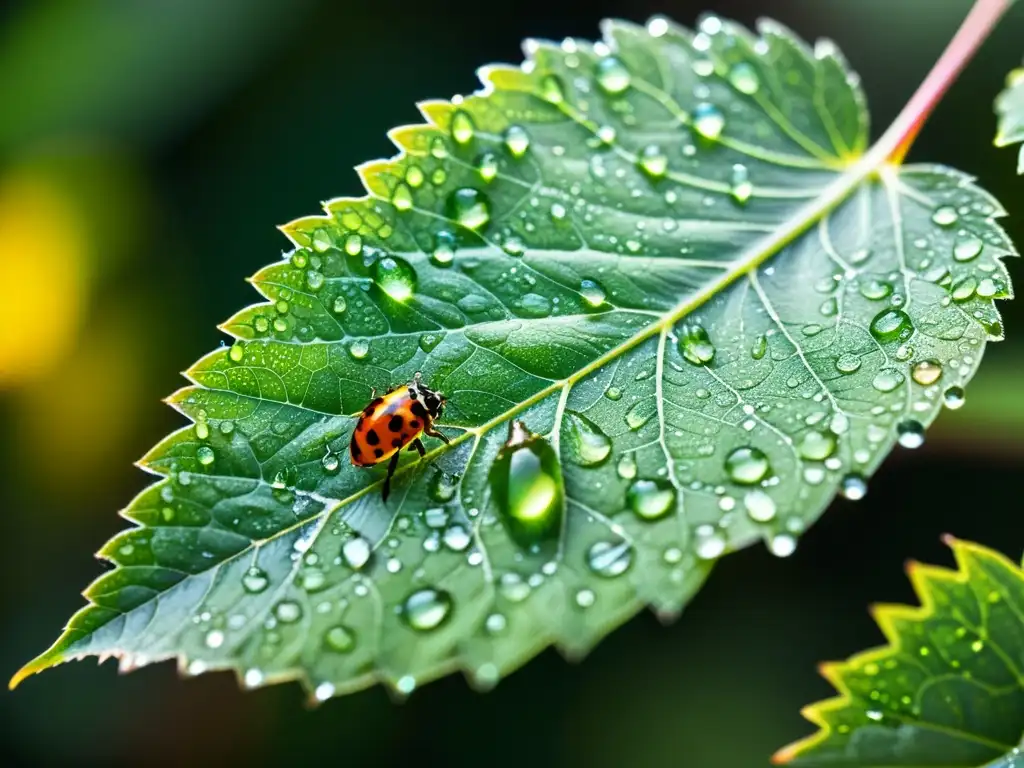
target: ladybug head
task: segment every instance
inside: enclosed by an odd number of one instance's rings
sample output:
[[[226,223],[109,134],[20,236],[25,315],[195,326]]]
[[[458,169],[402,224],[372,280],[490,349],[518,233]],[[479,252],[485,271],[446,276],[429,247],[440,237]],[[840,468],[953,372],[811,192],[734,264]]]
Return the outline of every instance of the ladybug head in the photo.
[[[447,399],[440,392],[436,392],[427,388],[420,382],[421,376],[420,372],[417,372],[411,387],[415,389],[417,398],[421,401],[432,419],[436,419],[440,417]]]

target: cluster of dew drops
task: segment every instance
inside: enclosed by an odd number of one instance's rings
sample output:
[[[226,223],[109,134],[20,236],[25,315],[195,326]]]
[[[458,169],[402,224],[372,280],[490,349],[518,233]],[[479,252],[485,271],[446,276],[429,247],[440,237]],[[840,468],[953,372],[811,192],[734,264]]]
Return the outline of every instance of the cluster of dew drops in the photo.
[[[329,230],[317,230],[308,249],[298,248],[291,256],[291,266],[305,271],[305,287],[314,294],[325,286],[320,254],[339,246],[348,256],[364,256],[377,286],[394,301],[404,302],[416,293],[417,273],[404,259],[366,247],[358,234],[348,233],[339,244]],[[912,381],[932,390],[944,375],[944,363],[933,359],[912,361],[913,349],[907,342],[916,330],[894,287],[894,280],[860,279],[858,288],[865,299],[890,303],[872,319],[868,330],[879,343],[899,342],[895,357],[908,365]],[[777,519],[776,503],[762,488],[775,480],[768,455],[753,445],[734,448],[723,461],[723,471],[731,483],[747,489],[741,503],[751,520],[765,525]],[[624,453],[614,465],[617,475],[630,483],[626,493],[627,505],[640,520],[658,521],[676,507],[676,488],[665,481],[639,478],[635,456]],[[412,589],[395,609],[405,625],[416,632],[431,632],[446,623],[455,607],[451,593],[431,585]],[[850,425],[839,412],[828,421],[828,429],[807,431],[796,448],[808,463],[803,477],[811,486],[823,481],[826,469],[842,468],[836,454],[839,439]],[[442,505],[423,513],[429,532],[421,544],[426,552],[465,552],[469,566],[479,566],[484,558],[465,525],[452,521]],[[459,187],[446,198],[445,211],[450,221],[475,233],[486,229],[492,218],[491,200],[482,189]],[[551,512],[557,506],[550,497],[552,484],[534,465],[525,475],[512,473],[512,482],[525,483],[526,493],[511,507],[497,511],[508,519]],[[569,423],[574,460],[584,466],[601,466],[612,453],[612,441],[593,423],[581,418]],[[597,577],[612,578],[627,572],[635,557],[631,543],[621,538],[595,542],[586,553],[587,566]],[[360,574],[377,554],[369,541],[352,531],[337,529],[343,540],[335,564],[343,564],[358,574],[353,593],[358,598],[369,594]],[[674,337],[683,359],[696,366],[710,366],[717,352],[708,331],[698,323],[688,321]],[[619,97],[630,89],[633,77],[623,62],[600,44],[595,49],[602,54],[592,76],[606,96]],[[414,209],[414,192],[426,182],[441,187],[448,179],[443,167],[428,175],[416,165],[407,165],[403,180],[394,187],[390,202],[399,213]],[[996,296],[1004,287],[994,278],[964,278],[954,283],[947,271],[924,278],[949,287],[952,302]],[[554,559],[529,578],[509,571],[498,578],[500,593],[511,603],[521,602],[558,570]],[[266,644],[272,647],[281,642],[280,628],[301,621],[305,609],[298,600],[278,600],[264,622]],[[317,593],[327,582],[318,553],[305,551],[310,542],[299,539],[294,557],[304,560],[296,581],[309,594]],[[204,611],[193,618],[197,624],[212,626],[203,637],[206,647],[215,651],[226,642],[226,630],[240,630],[249,619],[238,614],[221,621]],[[696,528],[693,546],[696,557],[710,561],[725,553],[728,541],[718,527],[706,524]],[[715,105],[701,101],[693,111],[692,126],[704,139],[717,140],[725,126],[725,116]],[[356,629],[339,622],[323,631],[322,647],[330,653],[351,654],[359,645]],[[649,179],[660,179],[669,172],[669,157],[653,143],[637,154],[637,166]],[[273,305],[276,317],[257,316],[252,324],[257,334],[289,331],[289,298],[282,294]],[[502,136],[505,154],[515,162],[529,155],[532,139],[524,126],[510,125]],[[457,236],[448,229],[436,233],[430,262],[443,269],[456,263]],[[769,542],[770,551],[782,557],[792,554],[804,522],[794,516]],[[739,92],[752,95],[761,87],[755,68],[741,61],[728,72],[728,80]],[[458,108],[451,117],[450,136],[457,146],[468,146],[477,132],[470,114]],[[961,264],[977,258],[984,245],[979,237],[962,230],[952,256]],[[746,168],[738,164],[731,169],[731,194],[736,203],[744,204],[754,191]],[[195,424],[198,463],[208,468],[215,460],[204,413]],[[474,166],[483,186],[497,179],[502,160],[488,150],[479,155]],[[458,478],[439,471],[431,484],[431,497],[441,505],[453,499]],[[913,449],[924,442],[923,424],[908,418],[897,425],[898,443]],[[887,394],[906,382],[903,372],[886,366],[872,379],[873,388]],[[862,473],[850,472],[841,479],[840,492],[853,501],[864,497],[868,485]],[[249,594],[263,593],[271,583],[267,573],[254,564],[243,576],[242,587]],[[609,297],[599,281],[582,279],[578,292],[590,306],[601,307]],[[561,81],[552,74],[541,79],[541,96],[554,105],[565,100]],[[945,205],[934,211],[933,222],[942,229],[954,226],[960,217],[956,208]],[[710,16],[695,39],[697,51],[711,47],[707,35],[721,30],[720,21]],[[483,629],[495,636],[506,632],[508,617],[496,611],[485,618]],[[842,375],[856,374],[862,364],[858,355],[837,356],[834,367]],[[652,416],[651,410],[633,407],[624,416],[629,429],[640,429]],[[943,404],[954,410],[965,402],[962,388],[953,384],[943,391]],[[381,547],[386,571],[397,574],[403,567],[401,560],[382,551],[399,547],[393,538]],[[503,250],[514,257],[526,252],[523,241],[512,235],[499,239]],[[603,125],[595,131],[594,146],[612,146],[616,129]],[[573,602],[583,610],[598,600],[592,589],[578,589]],[[669,547],[662,555],[666,565],[685,564],[687,557],[679,547]],[[349,354],[358,361],[369,354],[369,341],[358,339],[349,344]],[[340,457],[328,448],[321,462],[325,473],[339,472]],[[767,353],[768,339],[763,334],[752,343],[749,356],[757,361]],[[349,310],[352,299],[339,292],[329,306],[338,316]],[[497,681],[497,668],[484,664],[475,675],[482,684]],[[246,686],[263,684],[264,674],[254,667],[243,674]],[[326,613],[349,607],[346,599],[338,603],[318,602],[313,610]],[[430,146],[433,158],[447,158],[447,144],[437,136]],[[238,340],[227,353],[232,363],[244,362],[244,343]],[[727,516],[737,505],[736,498],[722,494],[718,505]],[[409,694],[417,682],[408,675],[396,681],[397,690]],[[579,66],[573,41],[565,41],[568,67]],[[653,36],[665,35],[668,24],[656,18],[648,27]],[[693,64],[699,75],[715,71],[710,60],[698,59]],[[333,696],[334,686],[325,682],[315,688],[316,699]],[[821,306],[822,316],[836,315],[837,301],[831,296]],[[274,488],[286,489],[291,479],[286,469],[274,479]],[[564,205],[553,203],[549,214],[556,221],[568,215]],[[972,359],[947,361],[954,370],[969,371]],[[624,395],[618,387],[609,386],[604,395],[614,402]],[[836,290],[838,279],[818,287],[824,294]],[[823,327],[809,323],[802,331],[812,337]],[[227,436],[234,426],[226,419],[217,428]],[[868,439],[879,443],[886,435],[879,427]],[[197,660],[188,669],[198,674],[206,665]],[[862,450],[855,459],[865,464],[871,457]],[[599,177],[603,170],[599,161],[590,170]],[[399,518],[398,526],[408,528],[409,518]],[[710,397],[708,390],[699,390],[696,397]],[[296,328],[300,339],[309,330]]]

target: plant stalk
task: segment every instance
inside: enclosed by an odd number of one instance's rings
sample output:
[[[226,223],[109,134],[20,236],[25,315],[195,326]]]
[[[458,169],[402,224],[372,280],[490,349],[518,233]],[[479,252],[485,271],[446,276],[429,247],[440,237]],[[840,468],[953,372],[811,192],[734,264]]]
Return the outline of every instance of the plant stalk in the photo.
[[[909,101],[877,143],[870,154],[880,153],[890,164],[899,165],[911,147],[921,128],[950,86],[994,28],[1014,0],[976,0],[971,10],[937,62]]]

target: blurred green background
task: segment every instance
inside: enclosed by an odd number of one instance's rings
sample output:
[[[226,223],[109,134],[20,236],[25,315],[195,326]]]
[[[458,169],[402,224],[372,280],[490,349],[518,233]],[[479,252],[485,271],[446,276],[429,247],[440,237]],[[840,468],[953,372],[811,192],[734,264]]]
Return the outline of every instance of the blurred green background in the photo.
[[[971,3],[963,0],[599,0],[577,7],[552,0],[495,3],[326,0],[174,0],[63,2],[0,3],[0,363],[2,587],[5,628],[0,646],[0,672],[7,676],[50,643],[82,601],[78,593],[102,570],[91,554],[127,524],[115,514],[148,480],[131,463],[181,421],[158,400],[184,383],[177,372],[226,339],[214,326],[257,297],[244,280],[288,246],[274,225],[319,211],[319,200],[361,192],[353,164],[394,154],[385,130],[419,120],[414,101],[473,91],[475,67],[493,61],[519,62],[521,38],[595,37],[599,19],[612,15],[640,22],[658,11],[689,25],[705,9],[746,22],[770,14],[805,38],[832,37],[864,80],[877,137],[900,108],[946,44]],[[610,636],[579,666],[548,651],[486,695],[472,692],[459,676],[430,684],[400,705],[376,688],[308,710],[297,684],[243,693],[227,673],[180,680],[170,662],[119,677],[112,662],[66,664],[0,694],[2,753],[18,764],[297,764],[388,765],[675,766],[728,768],[766,765],[770,752],[812,729],[797,713],[802,705],[831,694],[814,665],[881,642],[865,608],[872,601],[912,601],[902,564],[909,557],[949,564],[941,533],[977,540],[1019,558],[1023,545],[1017,477],[1024,465],[1024,304],[1003,303],[1008,341],[992,347],[962,410],[943,415],[922,449],[893,454],[861,503],[838,501],[785,561],[758,547],[726,558],[680,620],[666,628],[644,613]],[[992,102],[1006,75],[1024,56],[1023,2],[1011,12],[927,124],[908,161],[940,161],[971,172],[1017,216],[1003,222],[1024,244],[1024,179],[1014,175],[1016,150],[994,150]]]

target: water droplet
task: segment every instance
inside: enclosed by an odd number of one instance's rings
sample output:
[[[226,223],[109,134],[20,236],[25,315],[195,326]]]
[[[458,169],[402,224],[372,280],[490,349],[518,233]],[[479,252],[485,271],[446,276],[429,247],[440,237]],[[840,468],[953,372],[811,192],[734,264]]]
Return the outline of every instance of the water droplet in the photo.
[[[413,294],[417,280],[415,271],[410,264],[402,259],[390,255],[377,260],[374,264],[374,273],[373,278],[378,287],[394,300],[402,302],[408,300]]]
[[[424,183],[424,175],[422,169],[416,165],[411,165],[406,168],[405,179],[406,183],[412,188],[419,188]]]
[[[395,684],[395,687],[398,692],[404,695],[409,695],[416,689],[416,681],[414,677],[410,675],[405,675],[398,679]]]
[[[607,295],[603,287],[596,281],[589,279],[582,279],[580,286],[580,294],[590,307],[597,307],[601,305],[605,302]]]
[[[797,539],[793,536],[789,534],[775,534],[769,542],[769,551],[774,555],[778,557],[788,557],[794,553],[797,547]]]
[[[648,176],[654,179],[658,179],[664,177],[667,171],[668,165],[668,156],[656,145],[652,144],[646,146],[642,151],[638,159],[638,163],[642,171]]]
[[[587,564],[591,571],[597,575],[607,578],[615,577],[625,572],[632,565],[633,549],[627,541],[598,541],[589,548],[587,554]]]
[[[741,447],[734,450],[726,457],[724,467],[729,477],[733,482],[743,485],[754,485],[764,479],[769,472],[770,466],[768,458],[764,452],[754,447]]]
[[[440,589],[428,588],[423,588],[412,593],[404,600],[402,614],[404,619],[411,628],[420,631],[429,631],[437,628],[447,619],[451,612],[453,604],[450,594]]]
[[[903,447],[912,449],[920,447],[924,443],[925,432],[924,427],[920,422],[911,419],[902,421],[896,426],[899,445]]]
[[[958,240],[954,246],[953,253],[954,259],[959,262],[966,262],[974,259],[981,253],[983,246],[983,241],[970,233]]]
[[[583,466],[596,466],[600,464],[611,454],[611,441],[599,427],[584,416],[569,411],[564,418],[568,426],[569,446],[573,460]]]
[[[741,204],[745,204],[753,194],[753,185],[749,178],[749,173],[747,167],[742,164],[733,164],[730,180],[730,193],[734,200]]]
[[[637,466],[633,453],[622,454],[616,466],[618,476],[623,479],[627,480],[634,479],[637,473]]]
[[[932,216],[932,221],[936,224],[942,227],[949,227],[954,225],[958,220],[958,215],[955,209],[950,206],[941,206],[935,210]]]
[[[711,103],[703,102],[696,106],[693,116],[693,125],[697,132],[702,136],[708,139],[715,140],[719,138],[725,125],[725,118],[721,111]]]
[[[911,320],[907,313],[899,309],[891,308],[878,313],[870,323],[870,332],[880,342],[904,341],[912,335],[914,328]]]
[[[453,262],[455,254],[456,243],[456,239],[453,233],[442,230],[435,237],[435,246],[431,257],[434,264],[441,266],[448,266]]]
[[[893,293],[893,286],[888,282],[876,279],[869,279],[860,282],[859,288],[861,295],[870,300],[877,301],[885,299]]]
[[[369,342],[363,339],[359,339],[353,341],[349,346],[349,352],[352,357],[357,360],[365,358],[369,351]]]
[[[580,589],[575,596],[575,603],[581,608],[587,608],[593,605],[596,599],[596,597],[593,591],[589,589]]]
[[[428,491],[431,498],[435,501],[441,503],[446,503],[454,498],[458,488],[457,478],[442,471],[438,470],[432,478]]]
[[[605,57],[598,62],[596,68],[596,76],[599,87],[606,93],[610,95],[618,95],[624,92],[630,86],[631,78],[629,71],[619,59],[612,57]]]
[[[252,668],[245,671],[243,680],[246,687],[250,688],[254,688],[262,684],[264,679],[264,675],[261,670]]]
[[[552,104],[558,104],[564,102],[564,93],[561,81],[556,75],[547,75],[542,78],[540,85],[541,93],[542,98]]]
[[[328,449],[328,452],[321,458],[321,463],[325,472],[332,474],[337,472],[340,467],[340,461],[339,456]]]
[[[850,353],[844,353],[836,360],[835,365],[838,372],[845,374],[851,374],[859,370],[862,364],[861,358],[858,355]]]
[[[364,567],[369,560],[372,552],[372,548],[370,542],[361,536],[357,536],[344,542],[341,549],[342,556],[347,565],[354,570],[358,570]]]
[[[945,390],[943,397],[944,406],[952,410],[960,409],[965,401],[965,393],[962,387],[956,386],[952,386]]]
[[[206,635],[205,644],[208,648],[215,649],[219,648],[223,644],[225,637],[224,633],[219,630],[212,630]]]
[[[466,551],[472,540],[470,534],[462,525],[454,524],[445,530],[443,536],[443,541],[446,546],[453,551],[459,552]]]
[[[763,358],[767,350],[767,340],[766,336],[762,334],[756,338],[751,347],[751,357],[755,360],[759,360]]]
[[[726,548],[726,539],[712,525],[701,525],[695,530],[694,545],[695,551],[698,557],[705,560],[715,559],[723,554]]]
[[[300,619],[302,615],[302,607],[296,602],[288,600],[283,600],[276,605],[274,609],[274,614],[278,621],[287,624],[294,623]]]
[[[891,392],[901,385],[905,379],[902,373],[894,369],[889,368],[880,370],[876,375],[872,381],[872,386],[879,391],[885,393]]]
[[[362,238],[357,234],[352,233],[347,236],[344,243],[344,249],[347,254],[351,256],[358,256],[362,251]]]
[[[709,364],[714,358],[716,350],[704,326],[694,323],[687,323],[680,328],[678,344],[679,351],[688,362],[700,366]]]
[[[255,594],[261,592],[266,589],[269,583],[269,579],[266,573],[258,567],[254,566],[248,569],[242,579],[243,587],[247,592]]]
[[[466,145],[473,139],[474,133],[474,124],[469,114],[462,110],[457,110],[454,114],[451,121],[450,128],[452,138],[458,145]]]
[[[745,494],[743,501],[744,506],[750,518],[757,522],[768,522],[775,518],[776,512],[776,505],[774,501],[768,494],[761,490],[754,490]]]
[[[739,62],[730,69],[728,76],[730,84],[740,92],[747,95],[752,95],[758,91],[760,84],[759,77],[753,66],[746,62]]]
[[[261,334],[265,333],[269,330],[270,324],[269,320],[261,315],[254,318],[253,325],[256,332]]]
[[[546,439],[529,431],[523,422],[516,420],[509,424],[509,439],[498,452],[489,474],[492,497],[510,537],[522,546],[530,546],[541,540],[557,537],[561,527],[565,503],[562,475],[558,456]]]
[[[335,297],[332,307],[334,313],[339,314],[344,313],[347,308],[347,301],[344,295],[339,294],[339,295]]]
[[[621,390],[617,387],[612,386],[607,389],[604,394],[606,398],[612,401],[617,401],[621,399],[622,394]]]
[[[236,341],[231,346],[228,353],[229,358],[232,362],[239,363],[244,359],[244,346],[242,342]]]
[[[656,405],[650,400],[639,400],[628,410],[625,416],[625,420],[630,429],[637,430],[644,426],[656,414]]]
[[[841,481],[840,492],[845,498],[856,501],[861,499],[866,495],[867,489],[867,484],[866,480],[862,475],[855,473],[845,475]]]
[[[413,206],[414,202],[411,190],[406,183],[400,182],[394,188],[391,199],[392,204],[397,210],[402,212],[410,210]]]
[[[803,458],[814,461],[823,461],[834,454],[837,446],[836,436],[831,432],[820,432],[812,430],[806,433],[801,440],[799,447],[800,454]]]
[[[665,481],[641,479],[633,482],[627,491],[626,497],[628,505],[639,518],[646,520],[655,520],[664,516],[674,508],[676,497],[675,488]]]
[[[913,380],[917,383],[923,386],[928,386],[934,384],[941,378],[942,372],[942,364],[938,361],[933,359],[919,361],[913,366],[911,375]]]
[[[304,269],[308,262],[307,251],[300,249],[296,249],[290,259],[291,265],[297,269]]]
[[[215,455],[213,449],[205,445],[199,447],[196,451],[196,458],[202,466],[209,466],[215,461]]]
[[[315,251],[322,253],[330,249],[333,245],[330,233],[324,229],[318,229],[314,234],[312,240],[312,245]]]
[[[514,158],[522,158],[530,147],[530,138],[525,129],[517,125],[512,125],[504,132],[504,142],[507,149]]]
[[[970,275],[953,284],[951,294],[953,301],[960,302],[966,301],[974,295],[977,287],[977,281],[974,276]]]
[[[450,219],[467,228],[476,231],[484,227],[490,220],[490,202],[484,193],[472,188],[465,187],[454,190],[447,200],[447,214]]]
[[[486,183],[493,181],[498,176],[498,159],[495,154],[488,152],[481,155],[477,160],[476,167],[481,179]]]
[[[502,633],[507,626],[507,618],[502,614],[496,613],[488,615],[485,621],[485,627],[488,632],[493,635]]]

